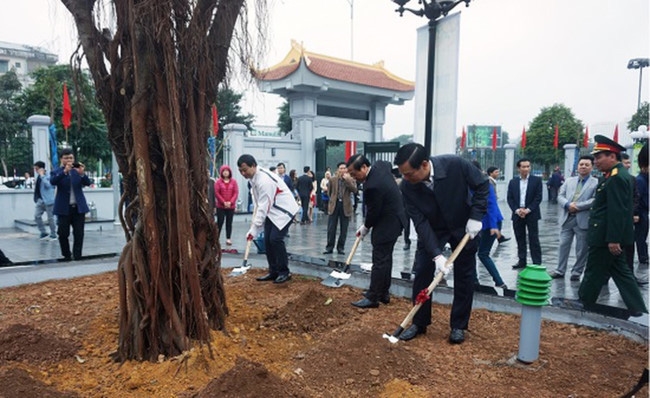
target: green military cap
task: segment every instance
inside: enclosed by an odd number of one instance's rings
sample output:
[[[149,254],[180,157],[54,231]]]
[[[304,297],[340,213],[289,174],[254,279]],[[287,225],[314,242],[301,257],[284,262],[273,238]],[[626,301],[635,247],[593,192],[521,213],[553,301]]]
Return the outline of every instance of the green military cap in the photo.
[[[596,154],[602,152],[607,151],[615,153],[620,153],[626,151],[626,148],[609,138],[605,136],[601,135],[595,135],[594,139],[596,143],[591,154]]]

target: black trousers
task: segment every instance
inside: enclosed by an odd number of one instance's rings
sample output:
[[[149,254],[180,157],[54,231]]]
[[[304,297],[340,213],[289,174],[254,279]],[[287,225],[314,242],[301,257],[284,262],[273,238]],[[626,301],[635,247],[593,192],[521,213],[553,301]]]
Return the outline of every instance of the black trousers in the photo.
[[[479,240],[475,238],[467,243],[454,262],[453,270],[454,284],[454,295],[450,317],[450,328],[467,330],[472,308],[474,289],[474,282],[476,278],[476,254]],[[420,245],[418,240],[418,246],[415,256],[415,263],[414,267],[415,275],[413,283],[412,299],[414,303],[418,294],[429,286],[435,275],[435,264],[432,258]],[[413,324],[421,327],[425,327],[431,324],[431,299],[427,299],[413,318]],[[450,237],[438,236],[440,243],[443,244],[448,240],[453,250],[461,240]]]
[[[403,225],[404,238],[404,242],[407,244],[411,244],[410,235],[410,220],[406,212],[402,213],[401,221]]]
[[[559,188],[557,187],[548,187],[549,198],[549,202],[553,203],[557,203],[557,200]]]
[[[644,264],[648,264],[648,246],[647,242],[649,222],[647,212],[642,211],[639,217],[639,221],[634,225],[635,229],[635,240],[637,251],[638,259],[639,263]]]
[[[309,220],[309,210],[310,196],[302,196],[301,194],[300,198],[301,202],[302,210],[301,222],[308,222]]]
[[[521,218],[517,216],[513,222],[513,228],[517,244],[519,263],[519,265],[527,265],[526,235],[528,231],[528,241],[533,264],[540,265],[542,264],[542,260],[541,247],[539,237],[538,220],[529,217]]]
[[[266,255],[269,268],[269,273],[277,276],[289,274],[288,261],[288,256],[284,239],[286,236],[292,222],[289,222],[283,229],[279,229],[269,218],[267,218],[264,225],[264,239]]]
[[[69,215],[57,215],[58,223],[58,228],[57,232],[62,256],[67,259],[73,258],[76,260],[81,258],[82,254],[83,241],[84,237],[85,213],[78,213],[76,205],[70,205],[69,211]],[[69,242],[70,229],[71,225],[73,230],[73,250],[71,254]]]
[[[220,235],[225,219],[226,227],[226,238],[229,239],[231,238],[232,230],[232,225],[234,213],[234,209],[229,209],[217,208],[217,219],[219,230],[219,235]]]
[[[337,200],[335,208],[333,212],[328,219],[327,242],[326,250],[333,250],[335,242],[337,225],[340,220],[340,227],[341,229],[337,244],[337,250],[344,251],[345,243],[347,236],[347,232],[349,224],[349,217],[346,217],[344,211],[342,201]]]
[[[393,251],[396,239],[385,243],[374,245],[373,243],[372,256],[372,262],[373,264],[370,279],[370,285],[366,297],[372,301],[377,301],[389,294],[389,290],[391,285],[391,278],[393,262]]]

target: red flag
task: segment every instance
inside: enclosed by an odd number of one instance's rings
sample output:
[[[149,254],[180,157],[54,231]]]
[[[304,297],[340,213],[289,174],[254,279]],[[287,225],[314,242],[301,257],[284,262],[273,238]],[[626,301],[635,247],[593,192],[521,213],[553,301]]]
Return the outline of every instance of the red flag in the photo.
[[[526,145],[526,139],[527,141],[526,135],[526,131],[524,126],[522,132],[521,144],[521,148],[524,149],[525,149]]]
[[[618,129],[618,123],[615,128],[615,129],[613,137],[613,142],[614,140],[617,144],[619,139],[618,136],[619,136]]]
[[[553,147],[556,149],[558,149],[559,141],[559,128],[557,124],[555,126],[554,136]]]
[[[346,141],[345,148],[345,159],[347,160],[352,156],[356,154],[357,150],[356,145],[356,141]]]
[[[212,114],[213,132],[213,136],[217,136],[219,130],[218,115],[216,104],[212,104]]]
[[[583,140],[583,147],[588,148],[589,144],[589,135],[588,126],[586,126],[585,134]]]
[[[67,85],[64,81],[63,90],[63,109],[62,124],[67,131],[71,123],[72,114],[67,87]]]
[[[463,126],[461,138],[460,145],[461,150],[465,148],[466,144],[466,141],[467,137],[465,127]]]
[[[496,126],[493,127],[492,138],[492,150],[495,151],[496,151],[497,147],[497,130]]]

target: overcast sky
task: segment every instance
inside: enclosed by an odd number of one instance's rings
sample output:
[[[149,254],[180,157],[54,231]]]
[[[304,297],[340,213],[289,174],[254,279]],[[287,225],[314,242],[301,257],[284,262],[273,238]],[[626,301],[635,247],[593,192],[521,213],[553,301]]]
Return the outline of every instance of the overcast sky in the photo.
[[[612,134],[614,125],[619,122],[621,131],[626,131],[625,123],[636,110],[640,71],[626,69],[630,58],[650,58],[650,0],[473,0],[468,9],[460,4],[461,18],[457,136],[463,126],[474,124],[502,125],[514,140],[542,108],[561,102],[571,108],[576,116],[589,126],[590,136],[599,133]],[[415,29],[426,24],[426,20],[409,13],[400,18],[393,10],[397,7],[390,0],[269,0],[271,11],[269,26],[269,51],[262,64],[267,67],[277,63],[289,52],[291,38],[301,42],[307,50],[318,53],[365,63],[374,63],[383,59],[386,69],[410,81],[415,79]],[[0,41],[43,46],[58,54],[60,62],[67,63],[74,44],[74,28],[66,9],[56,0],[16,0],[0,14]],[[260,124],[275,125],[280,98],[247,88],[245,111],[253,113]],[[403,106],[389,105],[384,133],[386,138],[413,133],[413,101]],[[650,89],[650,68],[645,68],[641,100],[648,101]],[[353,24],[353,53],[351,49],[351,21]],[[417,0],[412,0],[409,5],[418,7]],[[354,13],[351,19],[351,1]]]

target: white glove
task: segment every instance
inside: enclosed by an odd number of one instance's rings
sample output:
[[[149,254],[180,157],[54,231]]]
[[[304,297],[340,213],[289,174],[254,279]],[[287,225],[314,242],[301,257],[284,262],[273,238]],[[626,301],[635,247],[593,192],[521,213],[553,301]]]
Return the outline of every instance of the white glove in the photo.
[[[470,239],[474,239],[479,233],[482,229],[482,222],[470,218],[467,222],[465,232],[470,235]]]
[[[255,226],[256,225],[252,225],[248,232],[247,231],[246,239],[249,240],[255,239],[259,234],[260,232],[260,228]]]
[[[363,240],[366,235],[368,234],[369,230],[365,225],[366,224],[362,224],[361,227],[359,227],[356,233],[356,236],[361,238]]]
[[[439,255],[433,259],[436,267],[436,274],[440,272],[442,272],[445,277],[448,275],[453,265],[453,263],[449,264],[449,266],[446,266],[447,259],[442,255]]]

